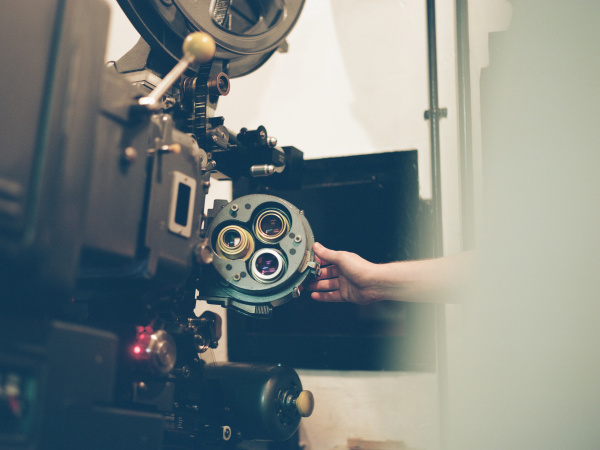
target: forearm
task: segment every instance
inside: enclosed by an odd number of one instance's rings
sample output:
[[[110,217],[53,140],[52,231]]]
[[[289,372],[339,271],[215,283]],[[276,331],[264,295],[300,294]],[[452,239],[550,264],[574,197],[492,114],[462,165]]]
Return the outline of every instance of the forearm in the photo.
[[[373,294],[374,300],[391,300],[415,302],[452,302],[456,301],[461,290],[467,285],[473,269],[474,252],[466,252],[459,254],[436,259],[405,261],[376,265],[372,268],[374,281]]]
[[[406,261],[384,264],[374,264],[351,252],[335,251],[326,248],[318,243],[314,243],[313,249],[318,260],[323,267],[319,277],[307,285],[314,300],[332,302],[346,301],[359,304],[365,304],[385,300],[417,302],[455,302],[459,300],[461,289],[467,285],[474,268],[474,252],[466,252],[456,255],[435,259]]]

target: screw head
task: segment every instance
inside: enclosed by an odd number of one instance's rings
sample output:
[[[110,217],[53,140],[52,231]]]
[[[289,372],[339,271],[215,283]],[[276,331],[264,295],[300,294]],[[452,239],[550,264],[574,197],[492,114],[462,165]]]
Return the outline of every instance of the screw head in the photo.
[[[133,147],[130,146],[125,148],[124,153],[124,157],[126,161],[130,162],[136,159],[138,155],[137,150]]]

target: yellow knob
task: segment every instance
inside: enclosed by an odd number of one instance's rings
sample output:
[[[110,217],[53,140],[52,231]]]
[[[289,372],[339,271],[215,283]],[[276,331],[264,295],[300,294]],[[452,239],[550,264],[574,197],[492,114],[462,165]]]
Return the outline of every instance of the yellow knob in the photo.
[[[303,417],[307,417],[311,415],[313,411],[314,407],[314,398],[313,394],[309,391],[303,390],[298,396],[296,400],[296,407],[299,413]]]
[[[184,39],[182,49],[185,56],[191,56],[196,61],[202,63],[208,62],[214,57],[216,50],[216,44],[212,36],[207,33],[198,31],[190,34]]]

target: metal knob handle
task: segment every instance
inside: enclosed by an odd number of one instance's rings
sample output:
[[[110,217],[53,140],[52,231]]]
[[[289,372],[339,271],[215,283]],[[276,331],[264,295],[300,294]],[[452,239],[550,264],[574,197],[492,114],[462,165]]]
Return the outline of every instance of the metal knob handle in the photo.
[[[313,394],[309,391],[303,390],[298,396],[296,400],[296,407],[299,413],[303,417],[307,417],[311,415],[314,409],[314,398]]]
[[[155,109],[160,104],[160,100],[167,91],[179,78],[183,74],[190,64],[197,62],[203,63],[209,61],[214,57],[216,50],[216,44],[213,38],[208,33],[202,32],[194,32],[187,36],[184,41],[182,48],[184,56],[147,97],[144,97],[139,100],[140,105],[146,106],[151,109]]]

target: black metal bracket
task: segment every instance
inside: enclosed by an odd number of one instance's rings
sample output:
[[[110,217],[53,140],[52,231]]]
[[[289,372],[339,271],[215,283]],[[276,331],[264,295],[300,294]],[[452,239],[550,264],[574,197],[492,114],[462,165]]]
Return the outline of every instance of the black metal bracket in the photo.
[[[424,112],[424,116],[425,120],[430,120],[431,117],[442,118],[447,118],[448,114],[448,112],[447,108],[432,108],[434,109],[427,110]]]

